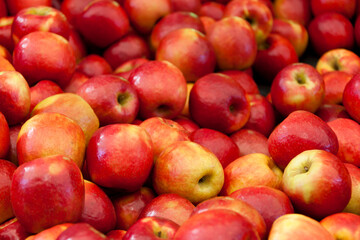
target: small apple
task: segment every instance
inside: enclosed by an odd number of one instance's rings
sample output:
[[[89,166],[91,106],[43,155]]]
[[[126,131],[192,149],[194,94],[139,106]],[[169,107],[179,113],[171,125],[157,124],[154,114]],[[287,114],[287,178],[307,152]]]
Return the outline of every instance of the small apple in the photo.
[[[27,238],[25,239],[28,240],[42,240],[53,239],[57,239],[57,237],[69,227],[73,225],[73,223],[61,223],[63,224],[58,224],[52,227],[46,229],[38,233]]]
[[[31,7],[42,6],[46,6],[51,7],[52,1],[50,0],[6,0],[7,6],[10,14],[13,15],[17,14],[20,10]]]
[[[10,135],[10,131],[9,126],[6,120],[4,115],[0,112],[0,159],[4,159],[7,155],[10,149],[10,140],[11,142]]]

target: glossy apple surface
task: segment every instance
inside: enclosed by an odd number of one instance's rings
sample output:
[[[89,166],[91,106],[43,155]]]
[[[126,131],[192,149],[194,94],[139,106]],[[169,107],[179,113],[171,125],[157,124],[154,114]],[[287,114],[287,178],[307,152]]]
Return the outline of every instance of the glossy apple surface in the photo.
[[[256,153],[261,153],[270,156],[268,149],[268,141],[267,137],[260,133],[256,131],[248,129],[239,129],[241,130],[235,132],[231,135],[230,136],[231,138],[235,143],[238,147],[240,152],[240,156],[249,155],[247,154]]]

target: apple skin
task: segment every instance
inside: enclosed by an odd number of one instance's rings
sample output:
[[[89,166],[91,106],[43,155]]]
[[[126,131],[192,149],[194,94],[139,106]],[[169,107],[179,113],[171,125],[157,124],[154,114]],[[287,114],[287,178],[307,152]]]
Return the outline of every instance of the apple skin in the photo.
[[[129,194],[123,195],[113,196],[111,199],[115,210],[116,216],[116,229],[128,230],[131,226],[135,223],[143,209],[155,196],[152,189],[145,187],[141,187],[138,191]]]
[[[85,75],[85,74],[78,72],[74,72],[73,77],[72,75],[71,79],[67,85],[63,88],[64,92],[71,93],[76,93],[77,91],[83,83],[84,83],[90,78]]]
[[[50,0],[6,0],[6,2],[10,15],[14,15],[18,13],[20,10],[31,7],[42,6],[46,6],[51,7],[52,1]]]
[[[10,149],[10,130],[7,122],[4,115],[0,112],[0,159],[4,159],[7,155]]]
[[[12,24],[14,20],[14,16],[8,16],[6,17],[0,17],[0,44],[9,50],[9,52],[12,52],[14,48],[14,45],[13,40],[11,34]]]
[[[51,7],[42,6],[33,7],[24,9],[20,11],[15,15],[14,20],[12,26],[12,37],[15,45],[19,42],[21,38],[31,32],[40,31],[52,32],[57,34],[67,39],[69,38],[70,28],[69,24],[64,14],[60,11],[56,9]]]
[[[342,48],[349,49],[353,49],[354,45],[354,29],[349,19],[340,14],[333,12],[327,12],[313,18],[308,27],[309,38],[315,52],[320,56],[326,52],[333,49]]]
[[[359,106],[358,99],[360,99],[360,95],[358,91],[360,88],[360,75],[356,74],[346,85],[343,94],[343,101],[342,101],[345,108],[348,113],[353,119],[359,123],[360,121],[360,112],[358,109]]]
[[[250,67],[254,63],[257,51],[257,45],[255,35],[249,23],[245,20],[239,17],[226,17],[214,23],[207,33],[207,37],[214,49],[217,61],[218,68],[222,70],[242,70]],[[228,36],[225,39],[224,36]]]
[[[102,233],[106,233],[114,229],[116,225],[116,216],[114,206],[109,198],[102,189],[95,184],[89,181],[84,180],[85,194],[84,206],[79,222],[84,222],[89,224],[96,229]]]
[[[149,175],[153,164],[153,149],[150,137],[144,129],[138,126],[129,124],[111,124],[98,129],[93,135],[89,142],[86,152],[86,157],[87,167],[92,181],[101,186],[109,188],[122,189],[129,191],[135,191],[141,188]],[[116,160],[121,158],[121,161]]]
[[[339,71],[331,71],[333,72],[328,72],[324,74],[323,73],[323,78],[325,86],[325,96],[323,102],[325,104],[342,104],[343,93],[346,85],[352,78],[354,76],[350,74],[345,72]]]
[[[181,125],[186,130],[190,133],[188,134],[190,134],[200,128],[195,122],[190,119],[189,119],[186,117],[180,116],[176,118],[175,117],[174,121]]]
[[[250,117],[250,106],[246,96],[245,90],[234,80],[226,75],[215,73],[206,75],[195,82],[190,94],[189,105],[190,114],[192,118],[200,127],[213,129],[228,134],[238,130],[244,126]],[[218,90],[222,88],[222,92]]]
[[[204,34],[196,30],[189,28],[183,28],[181,29],[173,30],[164,37],[162,39],[156,51],[156,60],[163,61],[169,61],[181,70],[185,78],[189,82],[194,82],[204,76],[213,72],[215,68],[216,62],[215,54],[212,46]]]
[[[277,0],[273,1],[273,6],[275,18],[292,20],[298,22],[304,26],[307,26],[311,19],[312,19],[310,1],[306,0]]]
[[[285,169],[290,160],[303,151],[313,149],[321,149],[336,155],[339,148],[339,144],[335,133],[326,123],[314,114],[306,111],[299,110],[292,113],[279,124],[270,135],[268,140],[269,148],[269,152],[274,161],[281,169]]]
[[[246,218],[235,212],[231,210],[225,209],[214,209],[207,211],[194,215],[181,226],[176,233],[174,239],[181,240],[189,239],[196,240],[204,239],[213,240],[239,239],[260,240],[260,238],[257,232]]]
[[[320,223],[323,227],[333,235],[334,239],[343,239],[352,240],[359,239],[360,237],[360,216],[355,214],[349,213],[335,213],[321,220]]]
[[[350,118],[350,117],[345,108],[343,105],[335,104],[324,104],[319,107],[319,109],[314,113],[324,121],[327,122],[329,122],[338,118]]]
[[[16,146],[17,142],[18,134],[20,131],[22,125],[16,125],[9,128],[10,141],[9,150],[5,159],[6,159],[13,163],[17,166],[19,165],[17,157],[17,153]]]
[[[57,240],[77,239],[78,240],[85,240],[89,239],[94,240],[102,240],[106,239],[106,236],[97,230],[87,223],[76,223],[70,226],[58,236]]]
[[[139,101],[137,93],[134,87],[125,80],[117,76],[109,74],[110,75],[101,75],[90,78],[77,89],[76,94],[83,98],[91,107],[94,111],[102,126],[118,123],[131,123],[137,116],[139,109]]]
[[[86,76],[90,78],[99,75],[112,74],[112,69],[108,62],[102,57],[96,54],[90,54],[83,58],[76,67],[76,72],[79,72],[85,74]]]
[[[239,149],[232,139],[226,135],[218,131],[210,129],[204,128],[200,128],[192,133],[189,137],[191,141],[195,142],[199,144],[208,149],[215,154],[224,168],[229,164],[240,156]]]
[[[30,235],[19,222],[17,218],[13,218],[0,225],[0,239],[5,239],[3,240],[12,239],[25,239]]]
[[[339,49],[334,49],[330,50],[322,55],[318,60],[316,64],[316,68],[320,74],[324,74],[328,72],[335,71],[343,71],[352,75],[354,75],[360,72],[360,58],[353,52],[349,50],[341,48],[337,48]]]
[[[232,78],[242,86],[246,93],[247,94],[260,94],[260,92],[256,82],[255,81],[252,76],[245,71],[233,70],[226,70],[228,71],[224,71],[220,72],[220,73],[228,76]]]
[[[62,0],[60,9],[63,14],[64,14],[71,25],[75,26],[77,25],[76,23],[78,19],[83,11],[84,8],[94,0]]]
[[[249,155],[247,154],[256,153],[261,153],[270,156],[268,149],[268,138],[259,132],[249,129],[239,129],[241,130],[237,131],[230,135],[230,137],[235,143],[237,145],[240,152],[240,156]]]
[[[70,28],[69,39],[69,45],[73,48],[75,57],[76,58],[76,62],[78,62],[87,55],[87,49],[83,40],[78,32],[72,27]]]
[[[212,1],[208,2],[206,2],[202,4],[198,13],[199,16],[202,17],[204,16],[209,17],[217,21],[223,18],[224,13],[225,9],[225,5]]]
[[[297,240],[308,239],[312,239],[333,240],[334,239],[330,233],[317,221],[307,216],[300,214],[294,213],[292,214],[287,214],[278,218],[273,224],[269,236],[268,240],[283,240],[290,239]]]
[[[343,212],[347,212],[359,215],[360,213],[360,207],[359,209],[360,203],[360,169],[356,166],[350,163],[346,163],[344,164],[350,174],[352,187],[351,196],[350,200],[348,204],[343,211]]]
[[[359,14],[356,18],[354,25],[354,29],[355,41],[357,47],[359,47],[360,45],[360,19]],[[1,23],[1,19],[0,21]],[[1,40],[0,42],[1,44]]]
[[[179,225],[175,223],[170,220],[158,217],[147,217],[138,220],[131,226],[122,239],[122,240],[151,239],[173,239],[174,236],[179,227]]]
[[[341,1],[335,0],[312,0],[311,2],[310,0],[311,8],[312,12],[315,17],[324,13],[331,12],[336,12],[343,15],[347,18],[350,19],[354,16],[356,8],[357,0],[339,0]]]
[[[129,20],[124,10],[116,1],[108,0],[102,0],[90,2],[84,9],[79,17],[76,22],[76,27],[80,34],[81,33],[85,40],[98,47],[104,48],[115,42],[125,35],[130,30]]]
[[[166,61],[154,61],[150,61],[145,63],[133,70],[128,80],[133,85],[137,92],[140,101],[139,118],[146,119],[152,117],[174,118],[180,114],[185,104],[186,100],[187,88],[186,81],[181,71],[174,65]]]
[[[291,200],[296,211],[316,219],[321,219],[332,214],[343,211],[350,199],[351,195],[351,177],[344,164],[336,155],[323,150],[314,149],[304,151],[293,158],[285,168],[283,176],[283,190]]]
[[[295,213],[291,202],[287,195],[283,192],[277,189],[265,186],[254,186],[240,189],[236,191],[229,195],[230,197],[241,200],[245,202],[250,205],[260,213],[264,220],[266,225],[266,236],[267,236],[271,228],[274,221],[281,216],[288,214]],[[271,209],[268,207],[271,206]]]
[[[30,98],[31,102],[30,103],[30,111],[28,112],[32,113],[31,112],[37,104],[46,98],[56,94],[59,94],[64,92],[59,85],[52,81],[46,80],[42,80],[37,83],[34,86],[30,87]]]
[[[122,240],[124,236],[126,233],[126,231],[124,230],[113,230],[111,231],[110,231],[106,234],[107,238],[107,239],[112,240]]]
[[[16,70],[22,74],[28,82],[30,87],[37,82],[44,79],[51,80],[58,84],[61,87],[66,86],[75,70],[76,61],[73,49],[72,48],[67,40],[59,35],[49,32],[43,32],[37,31],[25,35],[16,46],[13,53],[13,64]],[[47,51],[51,48],[51,52]]]
[[[11,201],[15,215],[26,230],[32,233],[37,233],[43,230],[61,223],[71,222],[75,222],[79,220],[84,204],[84,184],[81,172],[77,165],[72,161],[60,155],[56,155],[43,158],[39,158],[27,163],[25,163],[17,168],[13,175],[11,186]]]
[[[115,69],[113,73],[118,76],[125,78],[127,80],[128,80],[133,70],[137,68],[143,64],[147,62],[149,62],[149,60],[144,58],[134,58],[136,59],[129,60],[119,66]]]
[[[25,239],[28,240],[42,240],[53,239],[57,239],[57,237],[69,227],[73,225],[72,223],[62,223],[46,229],[38,233],[27,238]]]
[[[153,186],[157,194],[171,193],[175,193],[189,200],[194,204],[198,203],[215,196],[220,192],[224,181],[224,173],[221,164],[215,155],[207,149],[196,143],[188,141],[180,141],[171,145],[164,150],[155,162],[153,170]]]
[[[283,174],[281,170],[274,162],[271,157],[264,154],[258,153],[253,153],[240,157],[228,165],[224,170],[224,174],[225,178],[223,187],[221,191],[222,195],[229,195],[235,191],[246,187],[262,185],[272,187],[277,189],[281,189],[281,183]]]
[[[171,0],[172,11],[175,12],[189,12],[198,13],[199,9],[200,11],[201,4],[201,0]]]
[[[14,215],[10,200],[10,188],[12,179],[14,172],[17,168],[16,165],[6,160],[0,159],[0,209],[1,213],[0,220],[0,224],[4,223],[7,220],[13,217],[14,217]]]
[[[215,197],[204,201],[198,204],[191,214],[191,217],[198,214],[211,210],[216,209],[227,209],[236,212],[245,218],[249,222],[250,222],[254,229],[257,231],[258,235],[261,239],[265,239],[266,227],[265,223],[263,218],[257,210],[250,205],[245,202],[241,200],[229,197]]]

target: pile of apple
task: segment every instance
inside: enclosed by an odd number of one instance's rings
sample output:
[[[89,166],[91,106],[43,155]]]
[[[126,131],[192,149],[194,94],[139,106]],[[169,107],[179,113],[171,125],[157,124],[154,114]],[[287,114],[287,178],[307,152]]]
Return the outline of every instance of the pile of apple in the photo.
[[[0,0],[0,240],[136,239],[217,239],[277,240],[286,239],[360,239],[360,59],[357,54],[360,44],[360,1],[349,0],[58,0]]]

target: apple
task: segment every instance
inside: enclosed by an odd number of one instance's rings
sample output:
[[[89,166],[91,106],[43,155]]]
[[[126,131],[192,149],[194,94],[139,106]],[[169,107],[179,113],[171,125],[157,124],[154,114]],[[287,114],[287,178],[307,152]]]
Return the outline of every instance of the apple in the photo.
[[[360,228],[359,230],[360,222],[360,216],[350,213],[335,213],[321,220],[320,223],[323,227],[333,235],[334,239],[343,239],[354,240],[360,238]]]
[[[143,239],[173,239],[174,236],[179,227],[179,225],[175,223],[170,220],[158,217],[147,217],[138,220],[131,226],[122,239],[122,240]]]
[[[210,1],[202,4],[199,10],[198,14],[200,17],[204,16],[209,17],[217,21],[223,18],[224,13],[225,9],[225,5],[222,4],[217,2],[211,1]]]
[[[275,107],[283,116],[287,116],[291,113],[297,110],[303,110],[314,113],[322,105],[325,94],[325,87],[324,80],[314,67],[305,63],[296,63],[288,66],[281,70],[276,76],[271,86],[271,90],[272,103]]]
[[[83,40],[78,32],[72,27],[70,28],[69,39],[69,43],[72,48],[73,48],[75,57],[76,58],[76,62],[78,62],[87,55],[87,49]]]
[[[324,121],[327,122],[329,122],[338,118],[350,118],[350,117],[345,108],[343,105],[335,104],[324,104],[319,107],[319,109],[314,113]]]
[[[339,144],[335,133],[325,122],[314,114],[306,111],[299,110],[292,113],[279,124],[270,135],[268,140],[269,152],[275,163],[283,170],[293,158],[305,150],[316,149],[321,149],[336,155],[339,148]]]
[[[360,46],[360,18],[358,14],[357,13],[358,17],[357,16],[354,24],[354,30],[355,40],[356,46]],[[1,19],[0,22],[1,24]],[[358,3],[357,5],[359,5]]]
[[[264,154],[258,153],[253,153],[238,158],[228,165],[224,170],[224,174],[225,178],[224,183],[222,190],[222,195],[229,195],[235,191],[242,188],[261,185],[269,186],[277,189],[281,189],[281,183],[283,174],[281,170],[274,162],[272,158]]]
[[[15,71],[0,71],[0,99],[2,99],[0,102],[0,111],[6,119],[7,123],[10,125],[14,125],[19,123],[23,121],[27,116],[29,112],[31,100],[30,99],[30,89],[28,84],[24,77],[19,72]]]
[[[241,70],[251,67],[255,60],[257,51],[257,46],[255,34],[251,26],[247,21],[239,17],[234,16],[230,17],[224,18],[214,23],[207,33],[207,37],[214,49],[216,57],[218,68],[222,70]]]
[[[14,47],[13,39],[12,38],[11,34],[12,24],[14,20],[14,16],[8,16],[6,17],[0,17],[0,44],[5,47],[11,52],[13,51]]]
[[[360,75],[355,75],[346,85],[343,92],[343,97],[342,101],[343,105],[348,113],[355,121],[360,122],[360,112],[358,109],[358,100],[360,97],[360,93],[359,95],[358,90],[360,87]]]
[[[112,240],[122,240],[124,236],[126,233],[126,231],[124,230],[111,230],[113,231],[109,231],[106,235],[107,239]]]
[[[21,125],[16,125],[9,128],[10,143],[9,148],[9,149],[7,153],[6,159],[13,163],[17,166],[19,165],[17,157],[16,145],[18,136],[19,131],[20,133]],[[3,144],[6,144],[6,142],[3,142]],[[3,145],[1,146],[5,146],[7,145]]]
[[[12,56],[7,48],[3,47],[5,46],[0,45],[0,56],[6,59],[7,60],[11,63],[12,61]]]
[[[240,156],[239,149],[235,143],[231,138],[224,134],[218,131],[210,129],[204,128],[200,128],[192,133],[189,137],[191,141],[195,142],[199,144],[208,149],[216,155],[220,162],[223,168],[224,168],[229,164]]]
[[[84,203],[84,187],[83,178],[80,170],[74,162],[60,155],[41,158],[38,158],[30,162],[25,163],[18,167],[14,172],[11,184],[11,202],[15,215],[27,231],[33,233],[37,233],[43,230],[61,223],[74,222],[79,221]]]
[[[31,112],[37,104],[46,98],[51,96],[57,94],[63,93],[63,90],[60,88],[61,87],[52,81],[46,80],[41,80],[41,81],[35,84],[34,86],[30,87],[30,100],[31,100],[30,104],[30,108],[29,112]]]
[[[106,239],[106,236],[97,230],[87,223],[75,223],[69,227],[58,236],[57,240],[64,240],[71,239],[84,240],[88,239],[95,240],[101,240]]]
[[[63,155],[73,161],[80,169],[84,158],[86,141],[84,133],[80,126],[76,122],[62,114],[51,112],[49,113],[42,113],[32,117],[23,124],[19,133],[16,146],[18,161],[20,165],[38,158],[54,155]]]
[[[16,70],[22,74],[29,84],[30,87],[37,82],[45,79],[53,81],[61,87],[65,87],[70,80],[75,69],[76,61],[73,49],[72,48],[67,40],[59,35],[49,32],[44,32],[37,31],[25,35],[16,46],[13,53],[13,64]]]
[[[46,6],[51,7],[52,1],[50,0],[6,0],[7,7],[10,14],[10,15],[14,15],[18,13],[20,10],[31,7],[42,6]]]
[[[350,175],[352,188],[350,201],[348,203],[343,212],[346,212],[355,214],[359,215],[360,213],[360,207],[359,209],[360,203],[360,169],[356,166],[350,163],[346,163],[344,164],[348,171]]]
[[[342,71],[331,71],[333,72],[328,72],[324,74],[323,73],[323,78],[325,86],[325,96],[323,102],[325,104],[342,104],[343,93],[346,85],[352,78],[354,76],[350,74]]]
[[[273,7],[275,18],[292,20],[298,22],[304,26],[307,26],[311,19],[312,19],[310,1],[306,0],[274,0],[273,3]]]
[[[207,34],[210,30],[210,29],[216,21],[213,18],[205,16],[200,16],[200,18],[199,16],[200,20],[202,23],[204,27],[204,32]]]
[[[285,168],[283,176],[283,191],[287,194],[294,206],[296,212],[301,213],[316,219],[321,219],[335,213],[343,211],[350,199],[351,195],[351,177],[343,162],[333,154],[323,150],[313,149],[304,151],[293,158]]]
[[[174,239],[181,240],[189,239],[196,240],[204,239],[213,240],[240,239],[257,240],[261,240],[257,232],[252,225],[247,219],[236,212],[226,209],[213,209],[208,211],[194,215],[181,226],[177,231],[175,235]]]
[[[0,218],[0,224],[4,223],[7,220],[14,217],[14,215],[10,200],[10,191],[11,183],[14,172],[17,168],[16,165],[6,160],[0,159],[0,209],[1,213]]]
[[[135,191],[140,189],[145,182],[149,175],[153,165],[153,149],[151,139],[145,130],[139,126],[128,124],[111,124],[98,129],[92,136],[87,147],[86,154],[86,158],[87,168],[92,181],[98,185],[109,188],[121,189],[129,191]]]
[[[0,225],[0,238],[5,240],[6,239],[25,239],[30,235],[19,222],[17,218],[13,218]]]
[[[72,223],[62,223],[46,229],[38,233],[27,238],[25,239],[28,240],[42,240],[53,239],[57,239],[57,237],[69,227],[73,225]]]
[[[325,0],[313,0],[309,3],[311,3],[311,8],[312,12],[315,17],[324,13],[331,12],[336,12],[343,15],[349,19],[352,19],[355,13],[356,8],[357,0]]]
[[[150,60],[143,58],[134,58],[136,59],[129,60],[119,66],[114,70],[114,74],[121,77],[126,78],[124,79],[128,80],[133,70]]]
[[[267,137],[262,134],[261,133],[254,130],[244,128],[237,131],[230,135],[230,137],[235,143],[237,145],[240,152],[240,156],[244,156],[253,153],[261,153],[270,156],[268,149],[268,141]]]
[[[326,52],[333,49],[342,48],[349,49],[353,49],[354,45],[354,29],[352,24],[349,19],[338,13],[332,12],[324,13],[319,15],[312,19],[308,27],[309,38],[315,52],[320,56]]]
[[[194,85],[194,83],[192,82],[187,82],[187,93],[186,100],[185,104],[181,113],[181,116],[185,116],[186,117],[191,118],[189,110],[189,104],[190,94],[192,89]]]
[[[291,239],[293,240],[312,239],[333,240],[334,239],[330,233],[317,221],[307,216],[300,214],[295,213],[291,214],[287,214],[278,218],[273,224],[269,236],[268,240],[280,240]]]
[[[72,75],[71,79],[67,85],[63,88],[64,90],[64,92],[71,93],[76,93],[80,86],[88,80],[89,80],[89,77],[86,75],[82,73],[78,72],[74,72],[73,77]]]
[[[11,62],[4,57],[2,56],[0,56],[0,71],[15,71],[15,69]]]
[[[4,115],[0,112],[0,159],[4,159],[7,155],[10,149],[10,131],[9,126],[6,120]]]
[[[149,217],[158,217],[170,220],[179,225],[180,226],[189,218],[195,207],[189,200],[178,195],[178,194],[169,193],[167,194],[162,194],[158,196],[153,199],[148,203],[146,205],[141,212],[138,219]]]
[[[141,187],[138,191],[124,195],[116,195],[111,198],[115,210],[116,216],[116,229],[120,229],[127,230],[135,223],[145,206],[150,203],[155,196],[152,189],[145,187]]]
[[[85,57],[77,64],[76,68],[76,72],[79,72],[84,74],[88,77],[90,78],[98,75],[111,74],[112,74],[112,69],[108,62],[102,57],[96,54],[90,54]]]
[[[172,11],[175,12],[191,12],[196,13],[200,10],[201,4],[201,0],[171,0]]]
[[[171,145],[164,150],[155,162],[153,170],[153,186],[157,194],[171,193],[175,193],[189,200],[195,204],[215,196],[220,192],[224,181],[224,173],[221,164],[215,155],[205,148],[196,143],[188,141],[180,141]]]
[[[186,102],[186,94],[187,90],[186,81],[181,71],[174,65],[166,61],[155,61],[157,60],[145,63],[133,70],[128,80],[136,90],[140,101],[140,105],[139,114],[140,118],[145,119],[152,117],[174,118],[180,114]]]
[[[77,25],[77,21],[83,11],[85,7],[93,1],[94,0],[63,0],[61,3],[61,7],[60,9],[61,11],[66,17],[69,22],[70,23],[75,26]]]
[[[241,85],[241,87],[245,90],[246,94],[258,94],[260,93],[259,90],[257,83],[255,81],[252,76],[245,71],[233,70],[229,70],[225,71],[218,72],[220,73],[228,76],[232,78]]]
[[[213,129],[228,134],[237,131],[245,125],[250,116],[250,106],[243,88],[234,80],[226,75],[215,73],[206,75],[195,82],[190,94],[189,105],[190,114],[192,118],[200,127]]]
[[[190,134],[200,128],[194,121],[188,118],[183,116],[180,116],[172,120],[179,124],[189,132],[189,134]]]

